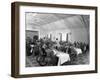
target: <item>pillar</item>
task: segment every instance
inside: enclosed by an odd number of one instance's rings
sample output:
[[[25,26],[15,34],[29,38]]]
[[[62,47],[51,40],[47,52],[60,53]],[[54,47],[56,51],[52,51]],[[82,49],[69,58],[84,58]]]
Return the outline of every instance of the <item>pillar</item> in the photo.
[[[68,42],[68,33],[66,33],[66,42]]]
[[[59,33],[60,37],[60,41],[62,41],[62,33]]]
[[[52,34],[50,34],[50,40],[52,40]]]

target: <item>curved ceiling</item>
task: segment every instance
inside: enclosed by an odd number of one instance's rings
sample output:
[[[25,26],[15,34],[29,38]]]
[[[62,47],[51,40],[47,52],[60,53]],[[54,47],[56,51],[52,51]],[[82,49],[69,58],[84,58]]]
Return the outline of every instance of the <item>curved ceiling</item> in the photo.
[[[80,28],[88,28],[89,26],[89,16],[87,15],[82,15],[68,14],[57,14],[43,13],[26,13],[26,24],[27,26],[25,27],[32,27],[34,29],[35,28],[39,28],[40,29],[41,28],[43,30],[50,30],[61,29],[65,29]]]

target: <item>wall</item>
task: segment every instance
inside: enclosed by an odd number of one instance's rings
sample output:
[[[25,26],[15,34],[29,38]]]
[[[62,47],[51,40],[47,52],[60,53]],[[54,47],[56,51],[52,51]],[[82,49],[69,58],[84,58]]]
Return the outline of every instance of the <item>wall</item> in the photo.
[[[33,40],[34,36],[38,36],[39,38],[39,32],[38,31],[26,30],[26,39],[29,38],[32,40]]]
[[[66,41],[66,33],[68,33],[69,35],[69,41],[74,42],[74,41],[78,41],[79,43],[79,41],[85,43],[83,42],[88,43],[89,43],[89,28],[88,30],[89,26],[90,25],[86,25],[85,22],[83,25],[83,21],[80,20],[80,16],[71,16],[73,17],[65,18],[66,19],[56,21],[42,26],[40,27],[44,27],[47,28],[46,32],[47,31],[45,34],[44,31],[45,30],[39,30],[42,32],[39,32],[43,34],[43,32],[44,34],[45,35],[49,33],[52,34],[52,37],[55,38],[55,39],[52,40],[55,40],[57,38],[59,39],[60,37],[59,38],[59,33],[62,33],[62,40],[65,41]],[[88,20],[87,23],[89,23]],[[70,32],[71,34],[69,34]]]
[[[98,61],[99,73],[95,74],[87,74],[71,75],[58,76],[46,77],[30,78],[28,78],[17,79],[10,77],[11,60],[10,61],[11,57],[11,2],[14,1],[16,0],[13,0],[1,0],[0,5],[0,11],[1,9],[0,14],[0,80],[100,80],[100,55],[99,53],[98,56]],[[64,4],[73,4],[80,5],[99,6],[99,10],[100,8],[100,0],[17,0],[15,1],[25,1],[36,2],[49,3]],[[98,14],[99,22],[100,20],[100,10]],[[100,44],[100,37],[98,37],[98,44]],[[98,30],[100,36],[100,27],[98,27]],[[100,23],[98,23],[98,26],[100,26]],[[100,54],[100,49],[99,48],[99,52]],[[100,47],[100,45],[97,46]]]
[[[72,33],[69,38],[70,41],[72,42],[76,41],[81,42],[85,43],[83,42],[88,43],[89,43],[88,36],[88,34],[85,28],[81,28],[77,29],[72,29],[71,31]]]

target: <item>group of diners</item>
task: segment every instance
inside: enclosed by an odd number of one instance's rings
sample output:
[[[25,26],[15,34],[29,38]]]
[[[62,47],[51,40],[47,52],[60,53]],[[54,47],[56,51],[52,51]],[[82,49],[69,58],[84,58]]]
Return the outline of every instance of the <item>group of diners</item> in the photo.
[[[76,56],[80,54],[85,54],[88,50],[89,52],[89,44],[88,44],[81,42],[77,42],[75,41],[74,43],[63,41],[58,41],[60,42],[53,41],[49,39],[45,40],[44,39],[41,39],[37,40],[32,40],[34,41],[30,40],[27,42],[26,43],[26,52],[27,54],[25,55],[29,56],[34,55],[32,56],[37,56],[41,54],[41,55],[48,56],[52,58],[52,57],[55,58],[55,56],[59,58],[59,60],[57,61],[57,65],[58,65],[62,64],[58,62],[63,62],[64,62],[68,60],[69,61],[71,61],[73,57],[72,58],[73,55]],[[53,60],[55,59],[50,59]]]

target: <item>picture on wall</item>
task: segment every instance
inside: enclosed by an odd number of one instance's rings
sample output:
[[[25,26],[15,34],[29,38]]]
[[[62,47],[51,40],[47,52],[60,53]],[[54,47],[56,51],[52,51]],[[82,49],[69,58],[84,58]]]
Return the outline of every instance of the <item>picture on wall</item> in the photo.
[[[85,6],[73,5],[53,4],[36,3],[20,2],[15,2],[13,3],[12,4],[12,35],[12,54],[11,59],[12,63],[11,68],[11,76],[16,78],[29,77],[52,76],[61,75],[81,74],[90,73],[97,73],[97,7],[95,6]]]

